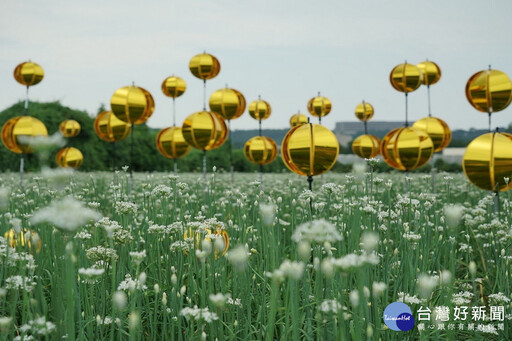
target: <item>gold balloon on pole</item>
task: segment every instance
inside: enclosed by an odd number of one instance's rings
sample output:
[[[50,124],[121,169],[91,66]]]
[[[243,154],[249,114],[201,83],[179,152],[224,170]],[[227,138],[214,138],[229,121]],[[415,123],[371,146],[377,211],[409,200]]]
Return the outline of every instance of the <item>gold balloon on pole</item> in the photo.
[[[149,92],[141,87],[133,86],[126,86],[116,90],[111,99],[111,108],[113,113],[121,120],[128,123],[137,124],[141,124],[147,121],[154,111],[154,102],[153,98]]]
[[[111,111],[102,111],[96,118],[94,122],[94,129],[99,138],[105,141],[110,142],[114,142],[122,140],[127,137],[130,133],[132,128],[131,124],[121,120],[114,115]]]
[[[434,152],[438,152],[444,149],[450,143],[452,136],[451,131],[449,127],[446,122],[441,119],[434,117],[426,117],[417,121],[413,124],[412,128],[425,132],[429,135],[432,140],[434,147]]]
[[[260,165],[265,165],[271,163],[276,158],[278,150],[277,145],[274,140],[268,137],[262,136],[255,136],[247,141],[244,146],[244,155],[249,162]]]
[[[271,109],[271,105],[266,101],[259,99],[255,101],[254,101],[249,104],[248,110],[251,117],[257,120],[264,120],[268,118],[271,114],[272,110]]]
[[[490,132],[482,135],[474,139],[467,147],[463,159],[463,171],[470,182],[481,189],[493,191],[505,191],[512,187],[512,183],[510,180],[512,177],[512,135],[507,133]],[[508,178],[507,182],[504,178]]]
[[[318,95],[317,97],[311,98],[308,102],[307,107],[310,114],[315,117],[321,118],[327,115],[331,112],[332,106],[332,104],[330,100],[326,97]]]
[[[427,163],[433,155],[434,147],[432,140],[426,132],[408,127],[401,127],[393,130],[386,134],[382,141],[380,146],[382,157],[387,164],[395,169],[407,171],[416,169],[421,167]]]
[[[245,98],[242,93],[234,89],[226,88],[215,91],[210,97],[209,102],[210,110],[215,113],[219,115],[223,118],[227,120],[235,119],[241,116],[245,110],[246,106],[246,102]]]
[[[372,105],[369,103],[363,101],[363,102],[357,105],[355,109],[355,115],[360,121],[365,122],[369,120],[373,117],[374,113],[374,109]]]
[[[217,58],[210,54],[203,53],[195,56],[190,60],[189,64],[189,68],[191,72],[194,76],[203,80],[211,79],[217,76],[220,71],[220,64]]]
[[[25,244],[33,255],[33,252],[40,253],[42,246],[42,241],[38,235],[37,241],[37,245],[35,245],[35,250],[32,244],[33,238],[37,233],[33,231],[26,228],[19,232],[16,232],[12,227],[9,231],[5,232],[4,237],[7,243],[10,247],[15,248],[18,246],[25,247]],[[26,239],[24,235],[29,235],[30,237]]]
[[[220,228],[216,228],[212,234],[211,229],[205,229],[201,231],[195,230],[191,227],[184,231],[184,239],[187,240],[187,239],[192,241],[196,249],[201,250],[203,240],[209,241],[214,245],[214,240],[218,238],[222,239],[224,247],[222,250],[215,249],[214,253],[215,259],[217,259],[225,254],[229,248],[230,240],[228,232],[224,229]],[[185,254],[188,254],[188,251],[185,251]]]
[[[182,157],[188,154],[191,148],[185,140],[183,136],[181,127],[171,127],[160,130],[156,138],[156,145],[159,152],[166,157],[170,159],[177,159]]]
[[[365,134],[359,136],[353,141],[352,145],[352,149],[353,153],[362,158],[368,159],[376,157],[380,154],[380,139],[373,135]]]
[[[292,115],[289,121],[290,123],[290,127],[293,128],[299,125],[306,124],[304,123],[308,123],[308,119],[307,116],[299,112],[299,113]]]
[[[422,84],[425,85],[429,86],[438,82],[441,77],[441,70],[439,66],[435,63],[430,61],[425,61],[416,65],[417,67],[420,71],[422,75]]]
[[[56,158],[56,162],[59,167],[66,168],[78,168],[82,165],[83,161],[83,155],[79,149],[72,147],[67,147],[62,149],[57,153]]]
[[[59,126],[59,130],[64,137],[68,138],[75,137],[79,134],[81,130],[81,126],[80,125],[77,121],[73,120],[64,120]]]
[[[182,133],[185,140],[188,144],[194,148],[202,150],[211,150],[216,148],[223,144],[227,138],[227,128],[223,119],[218,116],[214,113],[206,111],[201,111],[189,115],[185,120],[182,126]]]
[[[39,65],[35,63],[28,61],[30,62],[24,62],[18,65],[17,66],[14,71],[14,77],[17,82],[28,87],[29,86],[35,85],[42,81],[44,77],[44,72],[43,68]]]
[[[166,78],[163,82],[161,86],[162,92],[167,96],[173,98],[175,98],[180,96],[185,92],[186,88],[186,83],[182,78],[174,76],[171,76]]]
[[[339,152],[339,144],[335,135],[328,129],[318,124],[307,123],[295,127],[290,130],[284,138],[281,147],[281,156],[286,166],[294,173],[304,176],[315,176],[326,172],[332,168],[336,162]]]
[[[10,119],[6,122],[2,128],[1,137],[2,137],[2,141],[6,148],[15,153],[22,154],[28,154],[33,152],[33,148],[31,142],[32,138],[39,136],[49,136],[45,125],[39,119],[29,116],[18,116]]]
[[[418,67],[412,64],[404,63],[405,64],[400,64],[393,68],[390,74],[390,81],[392,86],[398,91],[407,93],[412,92],[419,88],[422,83],[423,79],[422,73]]]
[[[510,103],[512,99],[512,82],[505,72],[495,70],[486,70],[475,73],[467,82],[465,92],[468,100],[473,107],[479,111],[487,113],[497,112],[506,108]]]

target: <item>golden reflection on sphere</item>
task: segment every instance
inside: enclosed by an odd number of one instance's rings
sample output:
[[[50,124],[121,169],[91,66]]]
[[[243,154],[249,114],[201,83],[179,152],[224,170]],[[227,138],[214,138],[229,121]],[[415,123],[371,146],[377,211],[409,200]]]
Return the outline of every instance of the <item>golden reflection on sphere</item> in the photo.
[[[182,126],[182,133],[185,140],[188,144],[194,148],[202,150],[211,150],[216,148],[223,144],[227,140],[228,133],[226,125],[223,119],[218,116],[214,113],[206,111],[201,111],[189,115],[185,120]]]
[[[249,162],[260,165],[265,165],[271,163],[276,158],[278,150],[277,145],[274,140],[268,137],[262,136],[255,136],[247,141],[244,146],[244,155]]]
[[[250,103],[248,109],[250,116],[257,120],[264,120],[268,118],[271,114],[272,111],[271,106],[267,101],[261,100],[257,100]]]
[[[12,152],[20,154],[23,153],[29,154],[34,152],[31,143],[31,138],[38,136],[49,136],[45,125],[39,119],[29,116],[18,116],[10,119],[6,122],[2,128],[1,137],[2,135],[2,141],[6,148]]]
[[[446,122],[441,119],[434,117],[425,117],[415,122],[412,127],[415,129],[420,130],[425,132],[429,135],[432,140],[434,147],[434,152],[438,152],[444,149],[450,143],[452,136],[451,131],[449,127]]]
[[[474,108],[482,112],[498,112],[508,107],[512,99],[512,82],[505,72],[495,70],[486,70],[475,73],[468,81],[465,90],[467,99]]]
[[[31,62],[25,62],[16,66],[14,73],[14,77],[18,83],[26,86],[30,86],[35,85],[42,81],[44,77],[44,72],[43,68],[39,65],[35,63]]]
[[[390,131],[383,139],[380,147],[382,156],[385,162],[390,166],[399,170],[413,170],[421,167],[429,161],[433,154],[433,142],[426,132],[409,127],[402,127]]]
[[[221,238],[223,242],[224,248],[221,250],[214,249],[215,260],[224,255],[228,251],[230,243],[229,235],[226,230],[219,227],[212,233],[211,229],[207,228],[203,230],[195,230],[190,226],[184,233],[184,240],[190,239],[195,247],[195,249],[201,250],[203,239],[212,243],[210,244],[215,244],[215,240],[218,238]],[[189,254],[186,251],[185,254]]]
[[[332,104],[330,100],[326,97],[322,96],[316,96],[318,97],[311,98],[308,102],[307,106],[309,113],[313,116],[321,118],[329,114],[332,108]]]
[[[77,121],[73,120],[64,120],[59,126],[59,130],[64,137],[68,138],[75,137],[79,134],[81,130],[81,126],[80,125]]]
[[[180,96],[185,92],[186,88],[186,83],[182,78],[174,76],[170,76],[164,80],[161,86],[162,92],[167,96],[173,98],[179,97]]]
[[[12,227],[9,231],[5,232],[4,237],[6,240],[8,245],[13,248],[17,248],[17,246],[23,247],[27,246],[32,255],[34,251],[33,244],[33,240],[37,240],[37,244],[35,250],[36,253],[40,253],[42,246],[42,241],[37,233],[24,227],[23,230],[17,233]],[[25,236],[28,233],[30,233],[30,238],[26,239]]]
[[[369,103],[363,101],[363,102],[357,105],[355,109],[355,115],[359,120],[364,122],[369,120],[373,117],[374,113],[374,109],[372,105]]]
[[[210,54],[203,53],[195,56],[190,60],[189,64],[189,68],[191,72],[195,77],[205,80],[211,79],[217,76],[220,71],[220,64],[217,58]]]
[[[353,141],[352,146],[352,152],[362,158],[369,159],[376,157],[380,154],[380,140],[377,136],[365,134],[359,136]]]
[[[504,191],[512,187],[512,157],[512,135],[507,133],[499,133],[493,132],[484,134],[474,139],[467,147],[463,159],[463,170],[468,180],[474,185],[484,190],[497,191]],[[509,178],[508,185],[504,178]]]
[[[245,110],[246,106],[246,102],[245,98],[242,93],[234,89],[226,88],[215,91],[210,97],[209,104],[210,110],[215,113],[219,115],[223,118],[227,120],[235,119],[241,116]]]
[[[149,92],[141,87],[133,86],[128,86],[117,89],[111,98],[111,111],[121,120],[128,123],[137,124],[141,124],[147,121],[152,114],[155,106],[153,98]]]
[[[315,176],[326,172],[332,168],[336,162],[339,152],[339,144],[337,139],[333,132],[321,125],[309,123],[297,126],[291,129],[284,138],[281,147],[281,156],[286,166],[294,173],[305,176]]]
[[[306,115],[299,113],[292,115],[291,117],[289,123],[290,121],[290,127],[293,128],[299,125],[301,125],[307,123],[308,123],[308,119]]]
[[[83,161],[83,155],[79,149],[72,147],[67,147],[62,149],[57,153],[56,158],[56,162],[59,167],[66,168],[73,168],[77,169],[82,165]]]
[[[437,64],[433,62],[429,61],[425,61],[418,64],[417,65],[422,74],[422,84],[425,85],[431,85],[436,83],[440,80],[441,76],[441,70]]]
[[[171,127],[160,130],[156,138],[156,145],[159,152],[166,157],[170,159],[177,159],[182,157],[188,154],[191,148],[185,140],[183,136],[181,127]]]
[[[422,74],[419,68],[413,64],[403,63],[405,64],[400,64],[393,68],[390,74],[390,81],[392,86],[398,91],[407,93],[414,91],[419,88],[422,83]]]
[[[94,129],[99,138],[105,141],[109,142],[113,142],[120,141],[127,137],[131,132],[132,124],[122,121],[118,118],[110,111],[102,111],[96,118],[94,122]]]

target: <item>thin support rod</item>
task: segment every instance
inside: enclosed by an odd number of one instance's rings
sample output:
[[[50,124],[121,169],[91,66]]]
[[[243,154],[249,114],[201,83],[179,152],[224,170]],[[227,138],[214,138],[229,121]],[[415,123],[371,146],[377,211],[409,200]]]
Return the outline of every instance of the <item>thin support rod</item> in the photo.
[[[307,179],[309,186],[309,190],[312,191],[312,189],[313,177],[310,175],[308,175]],[[313,209],[312,199],[311,197],[309,202],[310,206],[310,211],[312,215]]]
[[[489,132],[491,132],[491,116],[492,114],[489,110],[488,114],[488,118]]]
[[[495,191],[494,204],[494,212],[497,217],[499,213],[499,191]]]
[[[431,111],[431,104],[430,89],[430,85],[427,85],[427,89],[428,105],[428,116],[430,117],[432,116]]]
[[[29,96],[29,86],[27,86],[26,89],[26,96],[24,106],[24,114],[27,115],[28,113]]]
[[[174,174],[177,175],[178,168],[177,167],[178,165],[177,164],[178,160],[177,159],[173,159],[173,162]]]
[[[172,103],[173,115],[173,127],[177,126],[176,125],[176,115],[175,102],[175,98],[173,98],[172,101],[173,105]]]
[[[203,80],[203,110],[206,111],[206,80]]]
[[[405,171],[405,177],[406,193],[408,194],[410,193],[409,184],[408,176],[409,172],[407,171]]]
[[[22,153],[20,157],[20,171],[19,169],[20,177],[20,188],[22,191],[23,187],[23,183],[24,165],[24,154]]]
[[[207,175],[206,168],[206,162],[207,164],[206,155],[206,150],[203,150],[203,177],[205,184],[206,182],[206,173]]]
[[[365,135],[369,134],[368,133],[367,125],[367,121],[364,121],[364,127]]]
[[[230,120],[228,120],[228,129],[229,147],[229,155],[230,165],[231,183],[235,182],[234,181],[234,167],[233,163],[232,146],[232,139],[230,125]]]
[[[116,162],[117,164],[116,155],[116,146],[115,141],[111,143],[112,147],[112,168],[115,173],[116,170]]]
[[[259,135],[261,138],[262,134],[262,121],[261,119],[257,120],[259,121]]]
[[[408,127],[409,126],[408,119],[408,94],[409,93],[405,92],[405,127]]]
[[[133,134],[135,126],[136,125],[132,125],[132,127],[130,135],[130,186],[129,184],[130,194],[131,194],[133,187],[133,144],[134,146],[133,138]]]
[[[319,117],[319,123],[321,126],[321,117]]]

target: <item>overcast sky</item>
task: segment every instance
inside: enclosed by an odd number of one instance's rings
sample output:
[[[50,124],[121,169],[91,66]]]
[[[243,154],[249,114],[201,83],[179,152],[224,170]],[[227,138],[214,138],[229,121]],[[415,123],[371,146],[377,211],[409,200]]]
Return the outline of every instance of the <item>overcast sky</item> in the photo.
[[[487,128],[487,117],[470,106],[464,95],[465,84],[471,75],[489,66],[512,75],[512,0],[483,1],[479,0],[452,1],[370,0],[285,1],[271,0],[192,0],[184,1],[164,0],[142,1],[123,0],[53,1],[1,1],[0,17],[0,111],[25,97],[25,89],[11,76],[16,65],[31,58],[45,69],[45,80],[30,89],[30,100],[54,101],[95,115],[102,102],[109,108],[110,98],[117,88],[134,83],[152,92],[157,108],[148,122],[151,127],[163,128],[172,124],[172,100],[163,95],[160,88],[162,81],[172,74],[182,77],[188,84],[185,94],[176,100],[177,122],[182,122],[186,116],[202,109],[202,82],[189,72],[188,63],[194,55],[205,51],[216,56],[221,64],[221,71],[216,78],[207,82],[207,95],[227,85],[241,91],[249,104],[260,95],[272,105],[273,115],[264,123],[263,128],[287,128],[289,117],[298,111],[307,113],[306,102],[319,91],[332,100],[333,110],[321,123],[332,129],[337,121],[355,121],[354,109],[363,99],[375,106],[374,120],[404,120],[404,95],[390,87],[389,74],[393,67],[405,61],[416,64],[428,58],[442,68],[442,79],[431,87],[433,115],[445,120],[453,128]],[[427,115],[427,87],[421,87],[408,97],[411,122]],[[233,129],[257,128],[257,123],[247,113],[231,123]],[[493,116],[493,125],[508,125],[512,120],[512,106]]]

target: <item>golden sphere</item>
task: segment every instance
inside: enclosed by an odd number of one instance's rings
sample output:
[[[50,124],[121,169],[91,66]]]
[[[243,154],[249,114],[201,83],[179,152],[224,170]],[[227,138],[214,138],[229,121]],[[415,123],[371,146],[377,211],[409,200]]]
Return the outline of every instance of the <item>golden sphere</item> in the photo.
[[[206,111],[201,111],[189,115],[185,120],[182,126],[182,133],[185,140],[188,144],[194,148],[202,150],[211,150],[216,148],[223,144],[227,138],[228,133],[225,121],[214,113]]]
[[[257,100],[250,103],[248,109],[250,116],[257,120],[264,120],[268,118],[271,114],[272,110],[271,111],[271,106],[267,101],[261,100]]]
[[[32,243],[33,237],[37,236],[37,244],[35,248],[36,253],[40,253],[42,246],[42,242],[38,234],[35,232],[26,228],[22,228],[24,230],[17,233],[12,227],[9,231],[5,232],[4,237],[6,239],[7,243],[10,247],[15,248],[19,245],[24,248],[25,244],[33,255],[34,249]],[[26,239],[25,236],[28,233],[30,233],[30,238]]]
[[[352,149],[353,153],[362,158],[368,159],[376,157],[380,154],[380,140],[377,136],[365,134],[357,137],[352,144]]]
[[[413,170],[421,167],[429,161],[433,154],[434,145],[431,139],[426,132],[409,127],[402,127],[390,131],[383,139],[380,146],[380,152],[385,162],[390,166],[399,170]]]
[[[131,132],[131,124],[121,120],[114,115],[111,111],[102,111],[96,118],[94,122],[94,129],[99,138],[105,141],[110,142],[114,142],[122,140],[128,136]]]
[[[31,144],[31,138],[38,136],[49,136],[45,125],[39,119],[29,116],[18,116],[10,119],[3,126],[1,134],[3,144],[12,152],[20,154],[24,153],[28,154],[34,151]]]
[[[79,134],[81,130],[81,126],[80,125],[77,121],[73,120],[64,120],[59,126],[59,130],[64,137],[68,138],[75,137]]]
[[[241,94],[238,90],[226,88],[215,91],[210,97],[209,102],[210,110],[215,113],[219,115],[223,118],[227,120],[235,119],[241,116],[245,110],[246,106],[246,101],[242,93]]]
[[[332,168],[336,162],[339,152],[339,144],[337,139],[333,132],[321,125],[309,123],[297,126],[291,129],[284,138],[281,147],[281,156],[286,166],[294,173],[305,176],[315,176],[326,172]]]
[[[154,111],[154,102],[153,98],[149,92],[141,87],[131,86],[126,86],[116,90],[111,99],[111,108],[113,113],[121,120],[128,123],[137,124],[141,124],[147,121]]]
[[[189,64],[189,68],[192,74],[196,77],[205,80],[211,79],[217,76],[220,71],[220,64],[217,58],[212,55],[206,53],[202,53],[195,56],[190,60]]]
[[[44,77],[44,72],[43,68],[39,65],[35,63],[31,62],[25,62],[16,66],[14,73],[14,77],[16,81],[23,85],[28,86],[36,85],[41,82]]]
[[[374,114],[374,110],[373,106],[369,103],[363,101],[363,102],[357,105],[355,109],[355,114],[357,118],[361,121],[366,121],[370,120],[373,116]]]
[[[244,146],[244,155],[249,162],[260,165],[265,165],[271,163],[276,158],[278,150],[277,145],[274,140],[268,137],[262,136],[255,136],[247,141]]]
[[[509,180],[512,178],[512,135],[507,133],[499,133],[494,132],[484,134],[474,139],[467,147],[463,159],[463,171],[470,182],[481,189],[493,191],[504,191],[512,187],[512,181]],[[504,178],[509,178],[508,185]]]
[[[166,96],[174,98],[181,96],[185,91],[186,89],[186,83],[182,78],[174,76],[170,76],[163,81],[162,86],[161,84],[162,91]]]
[[[59,167],[64,168],[73,168],[77,169],[82,165],[83,161],[83,155],[79,149],[72,147],[68,147],[60,149],[56,156],[56,162]]]
[[[414,91],[419,88],[422,83],[422,74],[420,70],[417,66],[411,64],[405,63],[404,64],[400,64],[393,68],[390,74],[390,80],[392,87],[399,91],[407,93]]]
[[[482,112],[497,112],[507,108],[512,99],[512,82],[506,73],[496,70],[486,70],[475,73],[468,81],[465,90],[467,99],[474,108]]]
[[[429,61],[425,61],[418,64],[417,65],[418,69],[421,71],[422,75],[422,84],[427,85],[431,85],[437,83],[441,77],[441,70],[437,64],[433,62]]]
[[[159,152],[166,157],[170,159],[177,159],[182,157],[188,154],[191,148],[185,140],[183,136],[181,127],[171,127],[160,130],[156,138],[156,145]]]
[[[449,127],[446,122],[441,119],[434,117],[425,117],[415,122],[412,127],[415,129],[420,130],[425,132],[429,135],[432,140],[434,147],[434,152],[438,152],[444,149],[450,143],[452,136],[451,131]]]
[[[306,115],[299,113],[292,115],[289,122],[290,122],[291,129],[299,125],[301,125],[307,123],[308,123],[308,119]]]
[[[326,97],[322,96],[316,96],[318,97],[311,98],[308,102],[307,106],[309,113],[313,116],[321,118],[329,114],[332,108],[332,104],[330,100]]]
[[[215,259],[217,259],[225,254],[229,248],[230,242],[229,235],[225,229],[219,228],[215,229],[214,233],[211,232],[211,229],[207,228],[203,230],[199,229],[195,230],[190,226],[184,233],[184,240],[190,239],[193,243],[196,249],[201,250],[202,246],[202,241],[205,240],[210,242],[214,245],[216,238],[222,238],[224,246],[223,250],[214,250]],[[188,254],[187,250],[184,254]]]

